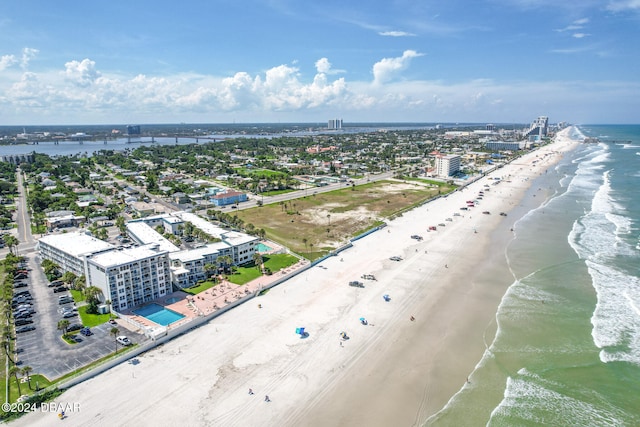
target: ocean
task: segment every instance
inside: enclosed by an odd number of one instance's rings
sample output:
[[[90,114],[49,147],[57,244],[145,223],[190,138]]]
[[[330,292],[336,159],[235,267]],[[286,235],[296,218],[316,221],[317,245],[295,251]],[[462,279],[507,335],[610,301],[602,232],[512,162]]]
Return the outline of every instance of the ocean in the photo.
[[[640,196],[640,125],[584,125],[573,128],[572,138],[582,139],[587,136],[600,138],[600,143],[582,144],[535,181],[526,197],[536,201],[533,209],[521,212],[521,218],[514,224],[514,238],[505,250],[505,259],[513,276],[513,282],[504,296],[496,314],[497,332],[466,384],[440,412],[427,420],[426,425],[448,426],[640,426]]]

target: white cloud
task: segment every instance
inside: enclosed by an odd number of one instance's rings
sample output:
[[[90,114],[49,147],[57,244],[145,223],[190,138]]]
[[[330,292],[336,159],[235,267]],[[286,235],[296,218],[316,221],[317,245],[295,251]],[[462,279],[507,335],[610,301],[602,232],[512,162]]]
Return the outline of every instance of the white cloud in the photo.
[[[324,57],[316,61],[315,66],[318,73],[329,73],[331,69],[331,64],[328,59]]]
[[[26,70],[28,66],[30,61],[39,53],[39,50],[37,49],[25,47],[22,52],[21,67]]]
[[[17,60],[14,55],[3,55],[0,59],[0,71],[2,71],[17,63]]]
[[[409,65],[412,58],[418,57],[424,55],[412,50],[406,50],[401,57],[389,58],[385,58],[374,64],[373,68],[374,80],[374,84],[380,84],[389,81],[398,72],[408,68]]]
[[[333,66],[328,59],[323,57],[316,61],[315,66],[318,73],[330,75],[345,73],[345,70],[337,69],[333,68]]]
[[[235,119],[248,122],[285,120],[296,121],[316,121],[335,116],[336,112],[349,121],[525,121],[541,111],[555,120],[619,120],[637,109],[640,96],[640,85],[633,82],[603,82],[592,88],[593,82],[540,82],[530,81],[497,83],[490,80],[477,80],[447,84],[436,81],[416,81],[393,79],[396,74],[407,67],[410,60],[421,54],[408,50],[400,57],[383,59],[375,64],[374,81],[385,84],[373,84],[369,81],[347,81],[343,78],[333,78],[326,71],[333,70],[328,60],[316,61],[316,74],[305,77],[296,66],[279,65],[257,74],[241,72],[225,77],[197,74],[178,74],[161,77],[144,75],[126,76],[104,73],[90,59],[70,61],[60,70],[39,73],[25,72],[0,79],[0,108],[6,123],[86,123],[200,121],[214,122]],[[583,118],[588,112],[586,106],[597,103],[610,115]]]
[[[399,37],[408,37],[415,36],[415,34],[407,32],[401,31],[383,31],[378,33],[378,34],[382,36]]]
[[[67,80],[79,86],[85,87],[91,85],[94,81],[100,77],[100,73],[95,68],[95,62],[88,59],[84,59],[81,61],[74,60],[66,63],[65,66],[66,69],[65,74]]]
[[[572,37],[580,39],[585,37],[589,36],[589,34],[583,33],[576,33],[572,35]]]
[[[640,0],[621,0],[617,1],[610,1],[608,5],[607,4],[607,9],[614,12],[621,12],[629,10],[640,10]]]

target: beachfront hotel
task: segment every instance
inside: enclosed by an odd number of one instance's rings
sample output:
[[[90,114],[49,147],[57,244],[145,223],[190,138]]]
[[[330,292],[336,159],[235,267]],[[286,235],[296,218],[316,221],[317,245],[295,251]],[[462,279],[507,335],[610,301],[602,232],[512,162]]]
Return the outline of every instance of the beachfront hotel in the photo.
[[[436,175],[440,177],[449,177],[457,173],[460,169],[461,159],[461,155],[438,155],[436,158]]]
[[[179,289],[192,286],[207,277],[207,266],[217,266],[220,257],[224,256],[230,264],[237,265],[252,262],[258,238],[250,235],[216,226],[194,214],[182,212],[172,214],[163,214],[132,221],[126,224],[128,236],[139,246],[132,248],[119,247],[95,238],[84,232],[51,235],[41,238],[38,244],[41,258],[50,260],[59,265],[62,272],[70,271],[78,276],[85,275],[87,286],[96,286],[101,289],[105,300],[111,300],[114,310],[130,309],[171,292],[173,286]],[[181,234],[186,221],[218,241],[191,249],[182,250],[164,237],[153,228],[159,225],[172,234]]]
[[[87,284],[100,288],[105,299],[111,301],[111,305],[114,310],[119,311],[132,308],[161,297],[165,296],[172,291],[169,265],[168,252],[161,249],[156,243],[122,250],[115,250],[87,257]]]
[[[50,260],[58,265],[63,272],[71,272],[78,276],[84,275],[86,270],[86,258],[92,255],[115,250],[116,246],[96,238],[84,232],[77,232],[75,233],[68,233],[47,235],[39,239],[37,246],[41,258]]]

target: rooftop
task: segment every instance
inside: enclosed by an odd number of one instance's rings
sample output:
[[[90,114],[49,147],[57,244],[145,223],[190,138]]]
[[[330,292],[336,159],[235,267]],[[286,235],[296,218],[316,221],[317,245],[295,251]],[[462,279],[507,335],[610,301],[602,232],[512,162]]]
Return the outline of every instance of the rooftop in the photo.
[[[39,242],[52,246],[61,251],[76,257],[93,254],[115,249],[114,245],[98,239],[83,232],[76,232],[74,233],[65,233],[45,236],[39,239]]]

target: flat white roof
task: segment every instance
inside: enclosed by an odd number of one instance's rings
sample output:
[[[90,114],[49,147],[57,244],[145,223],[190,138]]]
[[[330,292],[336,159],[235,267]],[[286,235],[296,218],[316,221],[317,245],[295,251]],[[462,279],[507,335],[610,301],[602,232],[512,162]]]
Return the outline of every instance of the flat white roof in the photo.
[[[169,258],[172,260],[177,259],[183,262],[193,261],[201,259],[205,256],[218,253],[222,249],[227,249],[230,245],[224,242],[216,242],[197,248],[175,252],[169,254]]]
[[[150,244],[143,246],[121,250],[114,250],[96,255],[90,258],[89,261],[106,269],[107,268],[126,264],[145,259],[151,257],[161,255],[167,252],[159,249],[157,244]]]
[[[181,218],[185,221],[191,222],[196,227],[202,230],[213,237],[229,242],[232,245],[236,246],[258,240],[256,237],[244,233],[232,231],[223,228],[215,225],[200,217],[192,213],[186,212],[176,212],[175,215]]]
[[[160,249],[169,252],[179,251],[180,249],[168,240],[158,233],[151,227],[142,221],[134,221],[126,224],[128,232],[143,244],[147,244],[154,243],[159,245]]]
[[[73,233],[64,233],[44,236],[38,240],[42,242],[70,255],[77,257],[106,251],[114,249],[114,245],[98,239],[83,232],[77,232]]]

